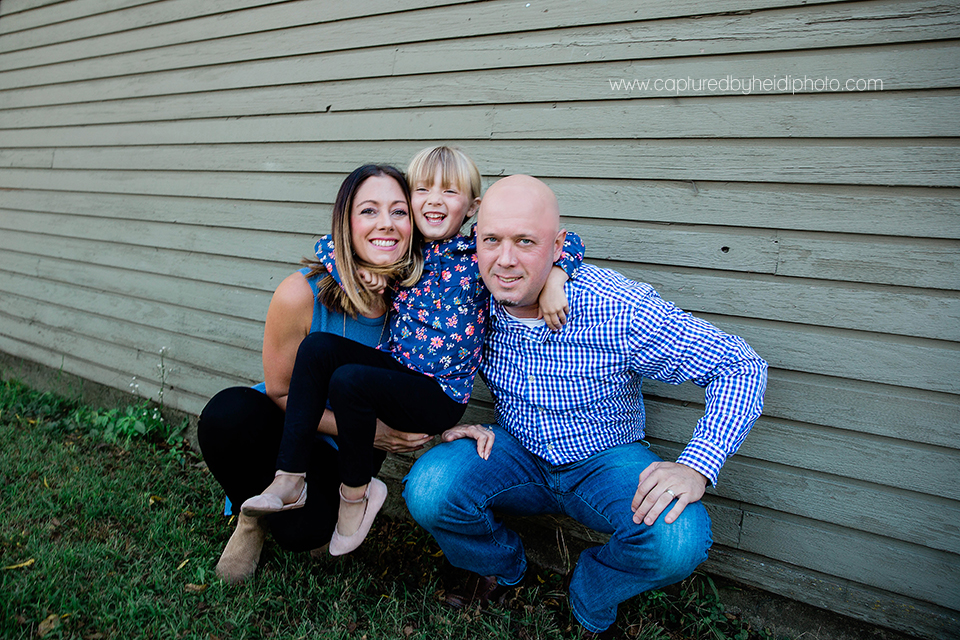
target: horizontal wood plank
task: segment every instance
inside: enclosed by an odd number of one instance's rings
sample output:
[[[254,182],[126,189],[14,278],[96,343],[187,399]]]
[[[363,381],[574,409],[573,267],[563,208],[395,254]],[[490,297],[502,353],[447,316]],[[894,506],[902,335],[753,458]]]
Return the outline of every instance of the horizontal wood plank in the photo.
[[[467,138],[490,139],[494,128],[493,107],[451,107],[324,113],[301,115],[250,116],[239,119],[178,120],[161,122],[124,123],[108,125],[62,126],[24,130],[12,128],[0,130],[0,144],[9,147],[29,146],[34,147],[67,147],[190,144],[206,143],[219,144],[324,141],[359,141],[408,140],[412,138]],[[374,129],[369,125],[373,119],[377,124]]]
[[[8,0],[0,5],[0,16],[11,17],[13,16],[22,17],[16,14],[22,14],[52,5],[61,4],[65,4],[68,0]],[[44,24],[49,20],[40,22],[37,24]],[[30,26],[37,26],[35,24]]]
[[[861,584],[896,592],[903,591],[920,600],[954,610],[960,610],[960,592],[956,588],[956,576],[960,570],[960,558],[954,555],[896,543],[892,540],[853,532],[780,514],[752,513],[747,511],[743,522],[740,547],[744,550],[785,562],[809,568],[828,575],[840,576]]]
[[[331,209],[340,181],[340,176],[333,174],[320,174],[315,177],[315,199],[323,204],[240,200],[219,197],[215,198],[140,195],[111,193],[18,189],[7,189],[3,195],[3,208],[29,212],[139,220],[175,224],[198,225],[278,232],[322,234],[330,231]]]
[[[610,218],[671,224],[696,224],[851,233],[938,238],[960,238],[960,193],[956,189],[863,187],[850,185],[798,184],[719,183],[706,181],[674,182],[569,178],[551,178],[548,183],[558,196],[562,216],[571,217]],[[869,220],[863,216],[863,211],[870,211]]]
[[[957,524],[960,520],[960,502],[930,497],[922,493],[891,490],[887,488],[812,471],[802,471],[778,465],[772,468],[745,457],[735,456],[724,467],[722,474],[722,494],[729,499],[844,527],[854,531],[862,531],[954,554],[960,553],[960,540],[957,535]]]
[[[54,301],[61,306],[93,314],[109,313],[116,318],[164,331],[173,332],[214,343],[256,351],[260,349],[263,333],[263,321],[270,298],[265,295],[260,310],[245,304],[241,315],[232,315],[236,295],[228,287],[146,273],[134,273],[87,265],[68,273],[80,275],[69,280],[62,275],[63,281],[27,275],[8,269],[9,255],[3,252],[0,257],[0,292],[30,299],[38,303]],[[64,261],[47,260],[47,268],[63,265]],[[80,283],[87,280],[93,280],[96,287]],[[243,317],[247,314],[260,316],[252,319]],[[114,276],[115,280],[105,280],[104,275]]]
[[[0,352],[41,364],[56,370],[61,370],[110,387],[128,392],[149,400],[158,400],[160,386],[151,365],[143,364],[143,376],[137,376],[135,380],[129,371],[110,368],[98,356],[94,361],[73,354],[80,353],[88,356],[100,353],[95,346],[92,351],[80,340],[71,353],[56,350],[65,343],[58,334],[38,328],[31,332],[20,331],[21,327],[14,327],[11,333],[27,335],[25,339],[9,335],[4,331],[0,331]],[[164,386],[163,405],[198,416],[213,393],[197,395],[178,387]],[[210,388],[220,386],[217,390],[242,383],[228,378],[218,378],[206,373]],[[110,351],[116,362],[129,356],[125,350]],[[33,341],[57,339],[55,343]],[[8,323],[3,322],[5,330]]]
[[[960,242],[954,240],[899,238],[868,236],[827,236],[823,234],[783,231],[774,234],[754,230],[732,233],[725,228],[651,225],[598,221],[589,225],[571,221],[566,227],[585,238],[587,259],[724,269],[843,282],[860,282],[957,291],[960,287]],[[777,262],[771,269],[770,259]]]
[[[18,167],[41,168],[50,168],[53,164],[54,149],[0,149],[0,167]]]
[[[113,242],[188,253],[194,252],[266,261],[279,261],[292,258],[305,248],[312,248],[311,235],[290,233],[280,234],[265,231],[251,231],[239,229],[213,229],[202,226],[176,225],[135,220],[123,220],[52,214],[39,214],[0,209],[0,228],[27,233]]]
[[[585,256],[589,260],[612,260],[624,262],[640,262],[658,264],[673,264],[678,261],[684,265],[696,264],[704,268],[765,273],[775,273],[778,256],[777,235],[765,230],[744,230],[728,228],[668,227],[638,224],[627,225],[601,220],[590,220],[591,224],[572,223],[565,225],[567,230],[579,234],[587,247]]]
[[[321,0],[307,0],[261,9],[255,9],[218,16],[203,16],[181,23],[148,26],[129,33],[109,33],[110,26],[101,27],[103,35],[89,39],[85,49],[69,42],[40,49],[45,55],[32,64],[50,64],[57,61],[109,56],[134,49],[167,47],[185,43],[196,44],[206,40],[225,41],[232,47],[241,46],[249,51],[259,51],[265,33],[274,40],[274,55],[295,56],[322,50],[353,48],[358,41],[369,46],[415,42],[422,38],[422,24],[430,23],[432,40],[444,40],[531,30],[553,29],[586,24],[607,24],[641,19],[650,20],[681,16],[705,16],[703,5],[690,0],[674,1],[658,0],[647,3],[642,13],[630,2],[610,2],[596,6],[569,0],[554,1],[548,11],[541,11],[507,0],[471,4],[470,0],[454,2],[423,2],[398,6],[381,0],[356,6],[349,4],[331,6]],[[723,0],[713,3],[709,14],[797,5],[796,0]],[[28,64],[27,60],[12,53],[0,59],[0,66],[13,69]],[[830,0],[814,0],[808,4],[818,4]],[[238,57],[222,60],[236,62]]]
[[[854,100],[839,95],[747,96],[716,98],[673,98],[608,101],[590,104],[534,104],[519,106],[448,107],[245,117],[240,120],[210,119],[0,130],[0,146],[113,146],[159,144],[204,144],[325,141],[398,140],[440,138],[487,139],[583,139],[765,138],[954,137],[960,135],[960,124],[941,117],[944,112],[960,110],[960,95],[949,93],[919,95],[912,92],[866,94]],[[377,127],[369,126],[372,119],[377,119]]]
[[[893,241],[889,238],[865,237],[819,237],[801,232],[780,232],[778,236],[780,250],[777,274],[865,282],[878,282],[916,287],[956,290],[960,289],[960,247],[955,240],[935,240],[913,241],[902,239]],[[878,269],[890,270],[886,273],[878,273]]]
[[[547,181],[557,195],[563,218],[614,218],[618,220],[655,223],[745,227],[935,238],[960,239],[960,193],[956,189],[860,187],[850,186],[660,181],[560,178]],[[163,191],[171,196],[140,196],[132,185],[122,193],[110,193],[114,181],[99,179],[99,174],[89,175],[87,184],[66,172],[56,172],[46,189],[30,189],[41,182],[35,173],[13,174],[8,180],[0,175],[0,184],[8,188],[3,201],[6,208],[55,213],[72,213],[287,231],[311,230],[329,222],[329,211],[344,173],[311,174],[312,196],[305,204],[264,200],[289,200],[288,183],[282,184],[274,191],[261,182],[261,200],[256,202],[239,199],[242,190],[199,191],[193,186],[198,180],[183,181],[182,197],[170,188]],[[164,182],[164,174],[145,173],[140,191],[152,194],[151,184]],[[243,181],[262,181],[264,176],[250,173]],[[203,178],[217,182],[222,176],[210,173]],[[409,157],[392,160],[404,168]],[[498,177],[487,175],[483,183],[492,184]],[[215,197],[189,198],[198,193]],[[134,184],[136,174],[129,180],[124,184]],[[861,213],[872,212],[868,220]],[[314,209],[312,203],[324,204]]]
[[[785,325],[776,323],[699,314],[726,332],[741,336],[774,367],[790,370],[919,389],[926,389],[954,394],[960,392],[960,361],[957,343],[868,333],[805,325]]]
[[[905,440],[897,440],[769,418],[761,416],[736,455],[744,457],[871,483],[882,486],[928,494],[955,501],[960,500],[960,492],[950,478],[960,472],[960,450],[916,444]],[[682,406],[651,399],[645,402],[649,438],[683,445],[691,439],[697,420],[704,414],[702,408]],[[722,495],[724,481],[722,472],[719,481]],[[925,469],[924,474],[918,474],[916,469]]]
[[[768,384],[764,399],[764,415],[772,417],[896,439],[957,449],[956,425],[960,423],[960,396],[921,389],[911,389],[772,368],[768,375]],[[704,405],[704,390],[690,383],[677,386],[649,380],[644,382],[644,396]]]
[[[173,386],[180,386],[176,377],[178,364],[188,364],[199,370],[215,368],[218,374],[234,378],[256,380],[262,376],[260,344],[249,345],[245,348],[232,347],[222,343],[214,343],[181,333],[178,326],[170,326],[159,329],[104,314],[105,309],[92,313],[5,292],[5,314],[18,318],[21,323],[42,325],[49,330],[68,333],[127,349],[131,351],[157,354],[163,349],[167,364],[168,379]]]
[[[921,493],[894,489],[848,478],[735,455],[724,464],[718,487],[708,487],[708,494],[748,509],[760,507],[847,529],[852,533],[863,532],[954,554],[960,553],[960,541],[957,537],[957,524],[960,520],[960,501],[925,495]],[[682,449],[680,445],[659,443],[653,448],[663,460],[675,460]],[[722,544],[736,546],[735,542],[716,540]],[[886,505],[882,509],[874,508],[878,504]],[[877,465],[886,464],[878,460]]]
[[[845,142],[755,141],[749,144],[732,141],[687,141],[631,143],[614,142],[590,144],[543,141],[535,145],[519,142],[502,142],[471,145],[474,158],[487,171],[499,175],[528,172],[541,177],[570,177],[574,171],[581,177],[632,179],[709,180],[733,181],[904,186],[954,186],[960,183],[960,148],[952,141],[869,141]],[[918,175],[921,171],[936,172],[936,177]],[[567,153],[567,144],[576,146],[577,152]]]
[[[237,77],[233,69],[237,64],[254,77],[259,77],[271,67],[279,75],[266,86],[287,84],[297,78],[309,77],[309,82],[367,77],[357,68],[364,63],[380,63],[370,69],[389,70],[393,65],[395,48],[384,46],[371,48],[365,51],[324,49],[324,53],[312,54],[323,37],[323,31],[314,26],[270,32],[279,48],[251,56],[251,50],[270,39],[263,34],[253,33],[247,36],[200,42],[195,41],[158,47],[132,43],[128,35],[107,36],[117,41],[108,46],[118,51],[93,58],[86,57],[87,51],[70,43],[46,48],[44,58],[31,60],[18,52],[0,54],[0,62],[6,61],[8,70],[0,71],[0,88],[19,90],[14,92],[21,106],[32,104],[60,104],[88,97],[90,89],[100,87],[107,99],[175,93],[193,93],[198,90],[223,90],[257,86]],[[58,92],[56,85],[69,82],[71,75],[78,84],[80,93],[73,99]],[[296,57],[317,68],[312,71],[298,70],[300,64],[290,65],[288,59]],[[138,83],[127,73],[132,67],[150,81]],[[172,82],[179,77],[184,83],[180,91],[172,90]],[[191,37],[204,38],[207,34],[198,31]],[[44,59],[46,66],[29,67]],[[284,49],[297,53],[282,54]]]
[[[876,93],[852,96],[843,94],[767,95],[656,98],[582,104],[532,105],[493,108],[493,139],[583,139],[760,138],[832,138],[947,137],[956,136],[960,125],[943,123],[942,112],[959,108],[960,95],[911,92]]]
[[[715,545],[710,551],[710,558],[703,566],[705,570],[777,593],[831,611],[921,637],[931,639],[952,637],[960,626],[960,616],[957,612],[922,601],[902,593],[873,588],[844,578],[839,578],[759,555]]]
[[[593,25],[491,36],[467,37],[458,40],[455,46],[445,42],[447,55],[439,55],[441,43],[421,42],[398,47],[394,73],[433,73],[451,70],[450,64],[469,64],[471,68],[503,68],[505,61],[517,66],[577,64],[599,60],[645,60],[687,57],[705,58],[717,55],[761,53],[914,42],[923,34],[923,40],[956,38],[960,24],[951,5],[940,2],[898,3],[894,2],[847,2],[779,8],[699,16],[692,20],[687,18],[646,20],[597,27]]]
[[[0,250],[11,253],[11,261],[29,259],[38,266],[37,273],[44,273],[60,267],[63,263],[46,263],[43,259],[52,253],[66,261],[128,270],[132,275],[140,272],[165,274],[170,277],[196,280],[240,289],[230,292],[237,297],[230,310],[239,317],[249,314],[263,314],[265,307],[262,302],[264,293],[270,294],[284,278],[299,266],[292,260],[288,263],[279,262],[259,262],[214,254],[203,254],[194,260],[186,260],[191,256],[182,252],[74,238],[59,244],[51,251],[49,238],[44,235],[5,230],[0,236]],[[91,275],[95,282],[101,275]],[[312,243],[304,249],[310,250]]]
[[[955,341],[960,341],[960,293],[807,279],[772,277],[750,274],[705,272],[699,269],[645,264],[639,265],[617,262],[606,265],[633,279],[651,284],[665,298],[690,313],[711,313],[868,331]]]
[[[703,497],[703,502],[708,512],[711,522],[711,536],[715,543],[736,548],[739,544],[743,512],[739,505],[730,505],[718,500],[713,496],[708,495]]]
[[[650,141],[640,144],[619,141],[580,143],[564,141],[542,141],[535,145],[520,141],[477,141],[470,144],[471,155],[486,174],[503,175],[526,173],[549,178],[574,177],[695,181],[781,182],[940,187],[960,187],[960,147],[953,140],[906,141],[751,141],[748,145],[732,140],[702,141],[698,140]],[[53,169],[162,170],[280,172],[349,172],[369,157],[401,164],[426,145],[423,141],[372,144],[367,142],[287,143],[230,146],[228,156],[221,145],[67,148],[56,149]]]
[[[122,390],[134,391],[137,384],[140,396],[156,400],[160,387],[160,347],[169,346],[155,339],[139,347],[128,347],[64,329],[50,327],[38,321],[28,322],[0,311],[3,320],[0,335],[0,350],[15,356],[22,356],[58,369],[65,354],[69,354],[76,368],[64,370]],[[251,364],[248,376],[233,376],[181,360],[171,355],[165,357],[164,403],[174,408],[198,415],[207,399],[227,386],[252,384],[261,377],[262,372]],[[112,372],[109,382],[86,375],[83,367],[83,363],[94,363],[98,368]],[[55,353],[56,363],[48,356]],[[229,352],[224,348],[224,357]]]
[[[325,178],[323,174],[244,172],[211,172],[203,175],[189,171],[71,171],[20,169],[6,169],[0,173],[0,189],[55,189],[78,192],[235,199],[261,201],[309,203],[319,201],[321,192],[325,194],[330,192],[328,185],[338,185],[332,187],[334,195],[343,175],[365,162],[360,159],[355,166],[334,178]],[[385,161],[374,157],[367,161]]]
[[[49,64],[58,60],[105,56],[134,49],[154,48],[299,26],[346,20],[371,15],[373,20],[382,19],[378,14],[411,7],[384,0],[375,0],[358,5],[350,3],[325,3],[319,0],[302,0],[298,2],[271,2],[267,0],[208,0],[200,6],[190,0],[169,0],[109,12],[99,16],[79,17],[65,25],[55,24],[39,28],[32,38],[18,33],[9,34],[0,40],[0,51],[12,52],[0,58],[0,63],[11,68],[29,64],[23,57],[15,54],[31,48],[39,54],[34,64]],[[414,6],[450,4],[450,1],[427,0]],[[458,0],[459,5],[472,0]],[[83,46],[76,41],[82,37]]]
[[[278,86],[216,90],[216,101],[203,93],[217,88],[205,81],[192,92],[186,92],[183,83],[171,78],[171,90],[157,94],[158,87],[151,88],[144,97],[0,110],[0,128],[36,127],[304,113],[318,113],[362,110],[537,103],[560,103],[630,99],[642,107],[648,98],[663,99],[677,97],[676,92],[663,90],[652,84],[645,89],[612,89],[611,82],[666,78],[805,78],[835,78],[838,57],[842,57],[851,78],[882,79],[884,92],[957,88],[960,78],[953,64],[960,44],[928,43],[913,45],[853,48],[825,53],[819,50],[802,55],[720,56],[697,59],[653,60],[647,63],[601,62],[572,65],[481,70],[469,73],[470,82],[464,82],[464,71],[422,75],[299,82]],[[681,94],[685,97],[741,96],[743,91],[703,84]],[[387,61],[375,56],[376,52],[365,52],[360,64],[366,68],[383,68]],[[0,88],[12,88],[18,80],[10,75],[36,71],[28,70],[0,73]],[[793,86],[769,94],[825,93],[812,85],[795,92]],[[856,102],[863,92],[826,91]],[[269,68],[262,71],[270,78],[282,72]],[[205,69],[189,72],[207,79]]]
[[[22,73],[26,82],[41,86],[5,93],[7,108],[74,102],[241,88],[255,86],[293,84],[367,77],[376,68],[402,75],[525,66],[587,63],[599,60],[628,60],[827,47],[913,41],[922,30],[926,40],[957,37],[957,14],[938,2],[915,3],[909,11],[900,2],[837,3],[805,8],[802,26],[798,27],[796,9],[735,15],[585,27],[467,37],[449,40],[367,47],[362,50],[338,50],[338,31],[291,38],[275,32],[238,39],[224,39],[114,55],[70,63],[69,70],[58,64],[36,69],[39,76],[31,78]],[[127,74],[131,67],[152,75],[149,84]],[[300,64],[286,64],[266,56],[297,55]],[[215,73],[189,71],[198,65],[219,65]],[[65,92],[55,84],[71,81],[71,91]],[[870,19],[884,22],[880,31]]]
[[[55,14],[51,11],[34,11],[20,15],[20,19],[8,25],[0,25],[0,52],[19,51],[90,38],[157,25],[218,14],[246,7],[269,4],[269,0],[208,0],[199,6],[186,0],[174,0],[163,2],[144,0],[78,0],[62,3]]]

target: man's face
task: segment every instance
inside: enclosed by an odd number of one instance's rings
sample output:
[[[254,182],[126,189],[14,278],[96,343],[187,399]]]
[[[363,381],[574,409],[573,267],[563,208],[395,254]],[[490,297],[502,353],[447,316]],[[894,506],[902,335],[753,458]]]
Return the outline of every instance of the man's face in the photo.
[[[497,184],[491,187],[481,204],[477,229],[477,252],[480,270],[484,282],[496,301],[509,308],[511,313],[519,317],[536,317],[538,313],[538,299],[554,262],[558,259],[565,235],[558,230],[558,216],[545,205],[543,195],[521,181],[503,185]]]

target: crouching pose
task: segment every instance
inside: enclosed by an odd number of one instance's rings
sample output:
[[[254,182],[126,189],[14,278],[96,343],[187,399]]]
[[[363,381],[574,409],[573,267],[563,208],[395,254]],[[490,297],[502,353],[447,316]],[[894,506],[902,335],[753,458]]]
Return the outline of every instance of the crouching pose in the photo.
[[[452,564],[479,574],[466,593],[448,595],[448,603],[457,607],[477,598],[484,605],[523,580],[527,562],[520,538],[493,515],[494,511],[511,514],[563,513],[610,537],[609,543],[583,551],[569,581],[569,602],[574,615],[590,638],[607,631],[615,620],[618,604],[637,594],[683,580],[706,558],[711,542],[709,517],[700,499],[726,459],[735,452],[761,412],[767,365],[742,339],[727,334],[666,302],[648,285],[635,282],[611,271],[584,264],[565,288],[570,307],[561,331],[553,333],[537,316],[537,300],[564,242],[555,195],[544,183],[528,176],[511,176],[490,186],[480,207],[476,231],[480,272],[492,298],[482,373],[496,401],[495,442],[488,459],[479,459],[467,443],[456,441],[438,445],[419,458],[407,477],[404,495],[412,516],[433,535]],[[678,384],[688,379],[706,388],[706,411],[676,463],[660,460],[645,445],[642,377]]]

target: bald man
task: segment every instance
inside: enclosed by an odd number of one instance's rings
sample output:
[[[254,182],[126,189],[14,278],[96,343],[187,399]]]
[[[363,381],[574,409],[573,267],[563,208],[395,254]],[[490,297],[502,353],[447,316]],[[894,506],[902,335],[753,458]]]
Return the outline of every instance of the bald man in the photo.
[[[497,600],[525,577],[526,559],[520,537],[494,517],[493,511],[514,514],[562,513],[611,536],[606,544],[583,551],[570,579],[569,604],[586,637],[612,637],[618,604],[634,595],[683,580],[705,559],[711,542],[709,518],[700,500],[708,483],[714,483],[724,461],[735,452],[761,412],[767,365],[742,339],[725,333],[666,302],[648,285],[634,282],[613,271],[585,264],[565,286],[569,306],[564,327],[553,333],[538,316],[538,299],[563,245],[565,231],[560,230],[558,200],[546,184],[529,176],[511,176],[491,185],[481,203],[477,226],[477,253],[482,277],[492,296],[482,373],[496,401],[495,441],[488,461],[480,458],[470,440],[441,443],[422,456],[406,479],[405,497],[412,516],[434,536],[452,564],[479,574],[467,593],[447,596],[452,606]],[[678,385],[688,379],[706,388],[706,410],[677,462],[665,462],[650,452],[644,438],[644,410],[640,382],[646,377]]]

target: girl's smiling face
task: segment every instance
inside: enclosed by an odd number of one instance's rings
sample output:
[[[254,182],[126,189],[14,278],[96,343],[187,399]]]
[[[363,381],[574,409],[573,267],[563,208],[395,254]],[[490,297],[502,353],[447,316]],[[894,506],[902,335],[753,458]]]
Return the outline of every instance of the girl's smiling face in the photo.
[[[456,235],[467,218],[475,212],[480,202],[480,198],[471,198],[459,185],[453,184],[443,185],[442,174],[439,166],[430,184],[420,181],[412,185],[411,201],[416,225],[427,241],[448,239]]]

